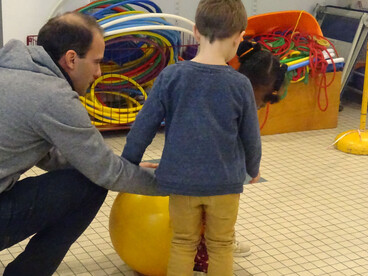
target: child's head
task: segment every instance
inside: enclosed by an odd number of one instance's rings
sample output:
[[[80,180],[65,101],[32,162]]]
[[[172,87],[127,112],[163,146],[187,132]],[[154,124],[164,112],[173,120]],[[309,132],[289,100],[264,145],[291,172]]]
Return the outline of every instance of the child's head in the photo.
[[[272,104],[277,102],[281,99],[278,93],[284,81],[286,70],[287,72],[287,66],[279,62],[278,58],[268,51],[262,51],[260,44],[244,41],[240,43],[237,53],[240,64],[238,71],[248,77],[253,87],[256,103],[258,108],[263,107],[268,101]]]
[[[195,17],[195,21],[196,27],[201,35],[205,37],[212,43],[216,40],[221,40],[243,32],[245,30],[247,23],[247,17],[246,12],[241,0],[201,0],[198,5]]]

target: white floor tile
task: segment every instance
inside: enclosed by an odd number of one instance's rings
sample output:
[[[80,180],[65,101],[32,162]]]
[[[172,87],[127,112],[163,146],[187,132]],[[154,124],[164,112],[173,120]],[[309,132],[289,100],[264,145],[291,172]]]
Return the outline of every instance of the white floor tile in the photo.
[[[260,275],[368,275],[368,203],[367,199],[368,157],[346,154],[331,147],[336,135],[346,130],[357,128],[359,124],[360,106],[349,103],[339,115],[338,128],[332,129],[263,136],[263,157],[261,167],[262,177],[267,181],[251,185],[246,185],[241,200],[237,225],[237,240],[249,243],[252,247],[253,254],[245,258],[234,258],[235,276]],[[61,276],[78,275],[116,275],[135,276],[140,274],[133,271],[122,261],[114,250],[110,240],[108,226],[110,210],[117,193],[110,192],[96,219],[72,247],[55,274]],[[113,148],[115,153],[120,154],[123,148],[127,131],[103,133],[106,142]],[[164,132],[160,131],[144,155],[144,160],[160,159],[164,141]],[[0,275],[11,260],[22,251],[28,240],[0,252]],[[43,174],[42,170],[33,168],[22,177]]]

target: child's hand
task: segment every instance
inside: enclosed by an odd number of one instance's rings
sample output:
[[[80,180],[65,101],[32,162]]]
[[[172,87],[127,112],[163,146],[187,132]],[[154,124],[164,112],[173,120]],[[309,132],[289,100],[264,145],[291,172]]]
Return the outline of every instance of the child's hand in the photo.
[[[260,173],[259,171],[258,175],[250,180],[249,183],[252,184],[259,182],[260,178]]]
[[[141,167],[156,169],[157,168],[159,164],[158,163],[142,162],[139,164]]]

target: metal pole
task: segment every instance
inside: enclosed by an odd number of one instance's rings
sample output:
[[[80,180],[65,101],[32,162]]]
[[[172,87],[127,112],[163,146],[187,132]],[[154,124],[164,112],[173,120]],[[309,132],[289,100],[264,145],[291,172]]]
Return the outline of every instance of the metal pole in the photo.
[[[365,71],[364,84],[363,88],[362,103],[361,109],[360,126],[360,130],[363,131],[365,130],[366,126],[367,109],[368,99],[368,42],[367,45],[366,58]]]

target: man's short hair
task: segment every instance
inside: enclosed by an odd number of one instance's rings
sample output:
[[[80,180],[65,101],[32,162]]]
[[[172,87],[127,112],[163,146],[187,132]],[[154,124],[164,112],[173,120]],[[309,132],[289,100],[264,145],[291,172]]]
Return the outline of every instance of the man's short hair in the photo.
[[[195,19],[196,26],[200,34],[209,39],[210,43],[218,39],[221,40],[230,37],[238,32],[240,33],[245,30],[247,23],[247,15],[244,6],[240,0],[201,0],[197,8]]]
[[[37,45],[43,46],[43,47],[53,60],[57,62],[69,50],[74,50],[79,56],[83,58],[89,50],[93,39],[93,36],[96,31],[103,34],[103,30],[93,17],[85,14],[74,12],[69,12],[51,19],[40,29],[37,39]]]

